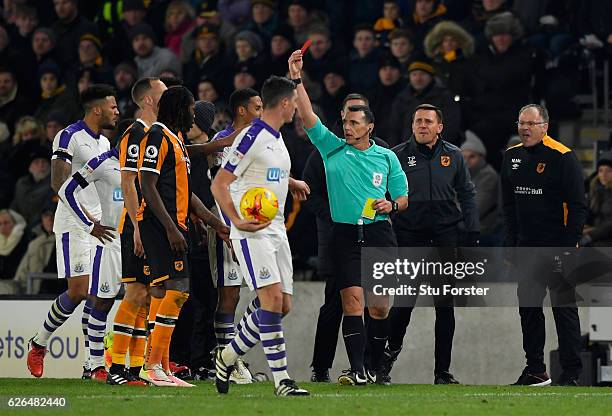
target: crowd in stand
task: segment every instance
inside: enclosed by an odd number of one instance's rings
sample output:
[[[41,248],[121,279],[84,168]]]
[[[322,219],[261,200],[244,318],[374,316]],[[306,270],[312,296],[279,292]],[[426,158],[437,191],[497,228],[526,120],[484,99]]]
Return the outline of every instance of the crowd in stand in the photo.
[[[77,95],[93,82],[115,85],[122,119],[134,119],[136,109],[130,94],[133,83],[141,76],[169,76],[180,79],[198,99],[212,102],[218,107],[214,127],[221,130],[231,119],[226,103],[231,92],[239,88],[259,88],[269,75],[286,75],[288,56],[308,39],[313,42],[304,60],[304,81],[321,119],[330,127],[338,122],[343,99],[350,93],[365,94],[376,117],[376,135],[394,146],[409,138],[412,111],[423,102],[439,106],[445,115],[443,138],[460,146],[467,136],[475,138],[465,150],[487,158],[491,168],[498,168],[508,139],[515,134],[517,111],[525,103],[545,101],[553,121],[580,118],[580,108],[574,99],[580,87],[582,57],[587,53],[600,58],[612,55],[612,2],[595,0],[189,0],[56,0],[50,1],[4,0],[0,18],[0,221],[0,280],[12,280],[13,291],[23,291],[27,272],[53,271],[52,216],[57,199],[50,187],[50,147],[57,132],[82,116]],[[292,175],[300,179],[306,161],[313,148],[306,137],[299,119],[282,131],[292,158]],[[316,253],[316,242],[304,244],[303,231],[315,239],[313,214],[303,209],[292,224],[294,245],[301,237],[296,255],[303,261]],[[602,178],[590,192],[597,197],[590,206],[608,213],[607,186]],[[112,139],[123,133],[118,131],[105,134]],[[484,166],[476,162],[473,173]]]

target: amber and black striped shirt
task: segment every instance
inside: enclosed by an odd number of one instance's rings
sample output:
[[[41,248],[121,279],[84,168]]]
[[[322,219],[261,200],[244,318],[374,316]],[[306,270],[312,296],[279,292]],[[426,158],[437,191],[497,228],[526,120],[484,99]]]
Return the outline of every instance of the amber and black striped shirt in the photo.
[[[166,210],[176,224],[184,230],[188,231],[188,219],[191,194],[190,175],[190,161],[180,133],[176,134],[163,124],[156,121],[152,126],[141,143],[139,160],[138,164],[139,180],[143,171],[152,172],[159,175],[156,186]],[[155,218],[154,214],[143,199],[139,211],[138,220],[145,218]]]
[[[126,129],[117,145],[119,152],[119,161],[121,171],[125,171],[138,173],[138,163],[141,143],[146,134],[148,127],[143,120],[138,119]],[[125,232],[132,233],[133,229],[132,223],[129,219],[125,206],[119,223],[118,230],[121,233]],[[135,177],[135,181],[139,205],[141,204],[142,198],[139,181]]]

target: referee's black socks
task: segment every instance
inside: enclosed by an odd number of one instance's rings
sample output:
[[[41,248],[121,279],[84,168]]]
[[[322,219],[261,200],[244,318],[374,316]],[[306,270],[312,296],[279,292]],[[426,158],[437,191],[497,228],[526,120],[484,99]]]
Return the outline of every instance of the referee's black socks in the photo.
[[[349,362],[352,370],[363,373],[364,366],[365,334],[363,320],[361,316],[344,316],[342,323],[342,331]]]
[[[371,370],[378,370],[383,356],[388,337],[389,329],[389,318],[381,319],[370,318],[368,321],[367,332],[369,356],[369,363],[368,368]]]

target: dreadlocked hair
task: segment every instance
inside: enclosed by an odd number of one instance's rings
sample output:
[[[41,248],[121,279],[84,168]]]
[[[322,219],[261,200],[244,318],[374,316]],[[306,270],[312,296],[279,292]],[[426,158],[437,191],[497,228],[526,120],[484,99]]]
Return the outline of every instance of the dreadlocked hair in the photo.
[[[182,86],[174,86],[167,89],[162,95],[159,102],[159,106],[157,120],[170,128],[176,132],[186,132],[193,126],[193,115],[189,109],[194,103],[194,98],[191,92],[186,88]]]

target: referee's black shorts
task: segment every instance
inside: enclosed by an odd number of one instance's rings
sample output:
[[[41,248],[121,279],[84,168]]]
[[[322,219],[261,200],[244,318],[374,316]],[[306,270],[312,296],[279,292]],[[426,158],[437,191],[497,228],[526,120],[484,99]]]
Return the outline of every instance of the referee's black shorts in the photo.
[[[331,253],[334,273],[337,280],[337,285],[340,290],[353,286],[362,287],[361,254],[361,249],[365,247],[397,248],[397,240],[395,234],[389,221],[383,220],[371,224],[363,225],[363,243],[358,242],[358,225],[339,223],[333,223],[332,229],[331,246]]]
[[[189,270],[188,251],[181,255],[176,255],[172,249],[168,240],[166,232],[162,224],[156,218],[146,218],[138,222],[142,242],[145,250],[148,265],[150,266],[151,276],[151,286],[159,285],[164,281],[170,279],[189,278],[190,272]],[[185,240],[190,247],[190,238],[188,232],[177,227],[185,239]]]

